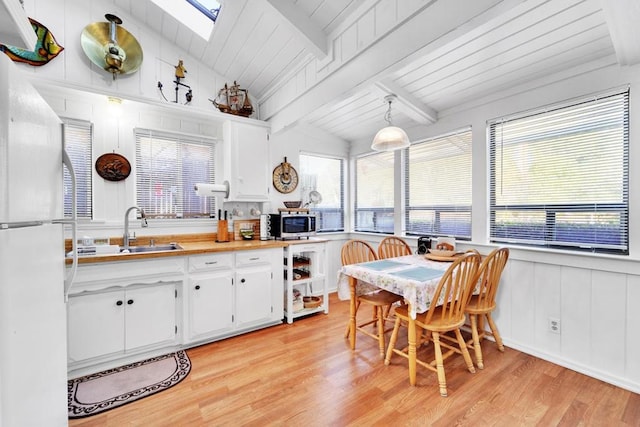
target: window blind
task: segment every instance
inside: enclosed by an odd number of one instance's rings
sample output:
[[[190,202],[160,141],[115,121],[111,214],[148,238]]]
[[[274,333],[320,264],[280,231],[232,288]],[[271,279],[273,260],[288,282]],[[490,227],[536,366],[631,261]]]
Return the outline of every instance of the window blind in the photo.
[[[71,160],[76,176],[76,183],[77,187],[76,192],[77,199],[76,204],[78,219],[92,219],[93,215],[92,204],[92,173],[93,169],[92,156],[92,126],[91,122],[63,118],[64,134],[64,143],[65,149]],[[64,168],[63,180],[64,206],[64,215],[69,218],[72,214],[72,188],[71,177],[67,169]]]
[[[215,141],[208,138],[141,129],[135,129],[136,151],[136,193],[138,206],[144,209],[148,218],[207,218],[212,216],[215,211],[215,197],[199,197],[194,190],[195,183],[214,183],[214,164]]]
[[[355,162],[356,170],[355,177],[356,195],[355,193],[354,231],[360,231],[387,233],[394,233],[394,152],[381,152],[357,158]]]
[[[344,190],[345,180],[344,159],[310,154],[300,154],[300,160],[301,180],[304,203],[309,202],[309,193],[316,190],[322,197],[321,203],[310,204],[310,211],[316,213],[319,232],[344,231]]]
[[[491,241],[600,252],[628,253],[629,182],[629,91],[611,94],[536,113],[489,123],[490,157],[490,237]]]
[[[459,239],[471,239],[472,176],[472,133],[470,127],[452,133],[413,144],[407,149],[405,160],[405,213],[406,233],[414,235],[445,236],[453,236]]]

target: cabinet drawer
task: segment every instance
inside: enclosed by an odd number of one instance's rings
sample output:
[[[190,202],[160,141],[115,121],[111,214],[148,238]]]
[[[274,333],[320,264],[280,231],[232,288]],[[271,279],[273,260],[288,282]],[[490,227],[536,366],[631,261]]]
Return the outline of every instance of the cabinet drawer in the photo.
[[[313,243],[308,243],[306,244],[299,244],[291,245],[289,251],[295,254],[297,253],[310,252],[322,252],[324,248],[321,244]]]
[[[232,253],[223,253],[221,254],[212,254],[193,256],[189,257],[189,272],[207,271],[223,269],[231,269],[233,265]]]
[[[246,266],[258,264],[271,264],[271,252],[268,250],[253,250],[251,251],[242,251],[236,253],[236,266]]]

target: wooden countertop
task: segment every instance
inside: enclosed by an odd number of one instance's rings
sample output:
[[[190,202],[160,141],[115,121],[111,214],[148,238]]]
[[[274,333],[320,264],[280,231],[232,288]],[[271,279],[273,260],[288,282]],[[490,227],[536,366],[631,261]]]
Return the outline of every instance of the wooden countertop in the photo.
[[[261,249],[282,248],[286,247],[292,244],[315,243],[327,242],[327,240],[314,238],[310,239],[292,240],[269,240],[265,241],[257,240],[237,240],[221,243],[216,242],[214,238],[209,234],[200,236],[196,235],[186,235],[181,237],[180,235],[162,236],[152,236],[157,244],[163,244],[171,242],[177,243],[182,249],[159,252],[149,252],[101,255],[88,255],[78,257],[78,264],[84,264],[123,261],[162,258],[166,257],[185,256],[209,253],[251,250]],[[147,246],[151,238],[139,238],[137,243],[130,246]],[[66,257],[66,264],[72,264],[72,258]],[[119,244],[116,240],[113,244]]]

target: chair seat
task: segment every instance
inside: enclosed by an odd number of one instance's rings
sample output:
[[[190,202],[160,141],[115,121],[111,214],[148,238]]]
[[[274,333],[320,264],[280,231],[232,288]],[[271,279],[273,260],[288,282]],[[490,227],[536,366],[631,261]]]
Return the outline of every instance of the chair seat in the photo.
[[[429,330],[439,332],[447,332],[460,327],[465,323],[465,319],[464,315],[459,317],[456,323],[451,320],[441,320],[442,306],[438,306],[433,311],[432,321],[427,324],[426,322],[427,312],[423,313],[418,313],[416,316],[416,325],[422,327],[428,327]],[[405,305],[395,308],[395,315],[403,320],[408,321],[409,317],[408,310],[408,306]]]
[[[480,299],[478,295],[473,295],[470,300],[469,304],[468,304],[466,309],[467,313],[476,314],[480,314],[488,312],[492,312],[496,306],[495,301],[491,304],[486,304],[486,300],[483,300],[484,303],[481,307],[480,303]]]
[[[358,298],[361,302],[373,305],[380,306],[386,306],[394,303],[403,300],[402,296],[389,292],[385,290],[381,290],[373,293],[360,295]]]

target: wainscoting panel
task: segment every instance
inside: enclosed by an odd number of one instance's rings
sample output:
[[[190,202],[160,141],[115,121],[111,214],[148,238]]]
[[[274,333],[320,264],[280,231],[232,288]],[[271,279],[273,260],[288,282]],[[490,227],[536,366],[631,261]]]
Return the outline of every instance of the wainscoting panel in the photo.
[[[534,342],[537,347],[545,348],[555,353],[561,351],[561,335],[550,332],[549,323],[550,319],[556,319],[561,320],[562,307],[561,294],[561,275],[562,267],[555,265],[534,263],[535,293],[533,304],[535,304],[535,338]]]
[[[591,341],[588,333],[591,327],[591,320],[590,311],[586,308],[591,306],[591,275],[591,270],[569,267],[562,267],[561,293],[560,297],[563,303],[563,307],[561,320],[562,352],[568,358],[582,365],[588,365],[591,353]]]
[[[626,275],[607,272],[593,271],[592,278],[591,323],[590,333],[592,358],[591,363],[596,369],[609,372],[615,375],[624,376],[625,358],[626,291]]]
[[[640,383],[640,276],[630,275],[627,278],[627,292],[626,301],[627,321],[625,327],[626,359],[625,357],[626,367],[625,373],[627,377],[635,379],[637,383]]]
[[[510,259],[504,272],[497,299],[499,309],[496,313],[495,318],[506,345],[636,392],[640,392],[640,307],[640,276]],[[558,319],[560,323],[560,334],[552,332],[549,327],[550,319]]]

